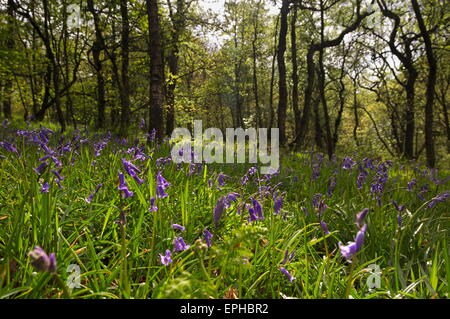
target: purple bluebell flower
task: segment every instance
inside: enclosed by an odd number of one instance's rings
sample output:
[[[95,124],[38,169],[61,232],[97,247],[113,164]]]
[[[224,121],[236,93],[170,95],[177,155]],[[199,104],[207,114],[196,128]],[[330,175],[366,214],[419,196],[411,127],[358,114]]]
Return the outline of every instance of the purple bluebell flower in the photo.
[[[61,162],[57,157],[53,156],[49,157],[51,158],[55,165],[55,166],[59,168],[60,167],[62,167],[62,163]]]
[[[127,173],[132,177],[133,177],[138,184],[142,184],[142,183],[144,180],[138,177],[137,174],[141,172],[139,168],[138,168],[132,163],[123,159],[122,158],[122,162]]]
[[[54,174],[59,181],[60,181],[64,180],[64,176],[63,178],[60,174],[61,173],[55,170],[51,170],[50,172]]]
[[[185,227],[181,225],[177,224],[172,224],[172,228],[175,229],[177,229],[183,232],[184,230],[185,232]]]
[[[7,118],[3,120],[2,123],[2,127],[5,129],[8,127],[9,121]]]
[[[362,247],[364,241],[366,229],[367,229],[367,225],[365,223],[363,226],[358,232],[355,238],[355,242],[350,242],[345,246],[340,242],[338,243],[341,253],[347,260],[347,261],[351,263],[351,259],[353,255],[357,253]]]
[[[140,123],[139,121],[139,128],[143,130],[145,129],[145,126],[146,124],[144,119],[141,119]]]
[[[430,209],[434,207],[438,202],[442,202],[441,203],[446,201],[446,199],[450,197],[450,192],[445,192],[443,193],[438,195],[432,198],[430,202],[428,203],[427,207]]]
[[[165,191],[170,185],[171,184],[167,182],[161,174],[160,170],[159,172],[158,170],[157,177],[157,185],[156,194],[158,198],[164,198],[168,196],[168,195]]]
[[[133,196],[134,193],[128,189],[128,186],[125,180],[125,178],[123,174],[119,171],[119,183],[118,190],[122,191],[123,192],[122,197],[124,198],[128,198],[132,196]]]
[[[320,225],[325,235],[331,234],[330,233],[326,224],[324,221],[320,221]]]
[[[15,145],[11,143],[7,142],[0,142],[0,146],[4,148],[6,150],[10,152],[18,154],[18,151]]]
[[[206,228],[204,231],[204,236],[206,243],[208,247],[211,247],[212,243],[211,240],[213,236],[213,234],[211,234]]]
[[[357,223],[358,227],[362,227],[363,222],[365,218],[369,211],[369,209],[368,208],[364,208],[363,210],[356,215],[356,225]]]
[[[325,211],[328,207],[325,203],[326,202],[322,199],[322,194],[318,193],[314,195],[312,201],[313,206],[317,211],[319,216],[321,216]]]
[[[405,209],[405,205],[400,205],[394,200],[391,201],[391,202],[394,206],[398,212],[400,212],[404,210]]]
[[[190,246],[186,244],[181,236],[176,238],[175,237],[174,244],[174,251],[182,251],[187,250]]]
[[[158,207],[155,204],[155,199],[153,196],[150,200],[150,206],[149,210],[150,212],[154,212],[158,211]]]
[[[429,186],[427,183],[423,185],[420,190],[418,194],[417,193],[417,197],[421,200],[424,201],[427,199],[422,195],[425,193],[429,191]]]
[[[327,192],[327,196],[330,197],[331,197],[335,189],[336,185],[336,178],[335,176],[331,176],[329,179],[329,183]]]
[[[319,164],[315,163],[313,165],[312,174],[310,179],[313,181],[317,180],[320,176],[320,172],[321,166]]]
[[[41,164],[36,168],[33,168],[33,169],[38,175],[42,175],[48,165],[48,163],[46,162],[44,162]]]
[[[160,254],[160,259],[161,263],[165,266],[167,266],[171,263],[172,263],[171,255],[171,251],[167,249],[164,255]]]
[[[225,184],[225,178],[228,178],[228,176],[222,173],[220,173],[217,178],[218,184],[219,187],[223,187]]]
[[[151,141],[155,141],[157,133],[156,129],[154,127],[151,131],[151,133],[150,133],[148,138],[150,142]]]
[[[214,225],[217,227],[220,221],[222,215],[225,208],[225,197],[220,197],[216,204],[215,209],[214,207],[213,219]]]
[[[402,226],[402,218],[400,210],[397,215],[397,223],[399,228],[403,227]]]
[[[51,253],[49,256],[40,246],[35,246],[33,250],[27,254],[34,260],[30,263],[39,271],[52,273],[56,273],[57,267],[55,253]]]
[[[264,219],[262,208],[261,204],[255,199],[252,199],[252,200],[254,211],[258,219]]]
[[[288,249],[286,249],[284,255],[283,261],[280,263],[283,265],[287,263],[288,262],[292,261],[293,257],[294,259],[295,254],[295,250],[290,253]]]
[[[281,197],[277,197],[274,201],[274,214],[279,214],[283,206],[283,197],[279,196]]]
[[[288,278],[291,283],[293,281],[298,278],[292,276],[285,268],[281,267],[280,266],[280,271]]]
[[[237,202],[237,197],[240,197],[240,194],[233,192],[229,193],[226,196],[225,208],[229,208],[231,206],[231,202]]]
[[[368,175],[368,173],[364,168],[362,164],[360,164],[359,167],[360,173],[357,178],[357,187],[358,189],[362,189],[364,183]]]
[[[40,187],[40,192],[43,193],[49,193],[50,186],[49,185],[47,182],[44,182],[41,188]]]
[[[253,207],[248,207],[249,215],[249,222],[252,222],[258,220],[258,218],[255,213],[255,211]]]
[[[407,190],[410,191],[412,191],[414,186],[417,184],[417,180],[414,178],[409,182],[408,182],[407,186]]]
[[[345,157],[342,162],[342,168],[347,170],[351,170],[356,163],[349,157]]]
[[[101,184],[98,184],[95,190],[91,193],[87,199],[84,200],[88,203],[91,203],[92,200],[94,195],[96,194],[103,185],[103,183],[99,183]]]

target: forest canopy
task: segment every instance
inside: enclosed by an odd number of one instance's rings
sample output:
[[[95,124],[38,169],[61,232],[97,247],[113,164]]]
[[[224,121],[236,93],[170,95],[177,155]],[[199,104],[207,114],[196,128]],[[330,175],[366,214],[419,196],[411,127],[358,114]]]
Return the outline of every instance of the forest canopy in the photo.
[[[175,127],[192,127],[193,120],[200,119],[210,127],[279,128],[281,145],[294,151],[315,150],[331,156],[342,152],[418,160],[431,167],[440,166],[447,167],[450,160],[450,126],[448,102],[450,81],[449,56],[449,7],[445,0],[240,0],[211,1],[189,0],[104,1],[82,0],[0,0],[0,99],[3,121],[55,123],[61,131],[80,128],[110,131],[125,137],[137,130],[156,131],[159,138],[169,136]]]

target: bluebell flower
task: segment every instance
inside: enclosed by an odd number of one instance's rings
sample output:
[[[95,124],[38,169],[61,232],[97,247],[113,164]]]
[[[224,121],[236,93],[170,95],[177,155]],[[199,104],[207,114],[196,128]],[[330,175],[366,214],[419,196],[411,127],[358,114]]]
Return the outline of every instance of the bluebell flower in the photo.
[[[35,246],[33,250],[27,254],[34,260],[30,263],[39,271],[52,273],[56,273],[57,269],[55,253],[51,253],[49,256],[40,246]]]
[[[40,192],[43,193],[49,193],[49,189],[50,187],[48,183],[46,182],[45,181],[40,189]]]
[[[288,278],[291,283],[293,281],[298,278],[292,276],[285,268],[281,267],[280,266],[280,271]]]
[[[158,207],[155,204],[155,199],[153,196],[150,200],[150,206],[149,211],[152,212],[158,211]]]
[[[181,225],[177,224],[172,224],[172,228],[175,229],[177,229],[181,231],[185,231],[185,227]]]
[[[161,174],[160,170],[159,172],[158,170],[157,177],[157,185],[156,194],[158,198],[164,198],[168,196],[169,195],[165,192],[166,190],[170,185]]]
[[[165,252],[165,255],[160,254],[160,259],[161,263],[165,266],[167,266],[171,263],[172,263],[171,255],[171,251],[167,249]]]
[[[211,247],[212,243],[211,240],[213,236],[213,234],[211,234],[206,228],[204,231],[204,236],[206,243],[208,247]]]
[[[174,251],[182,251],[187,250],[190,246],[185,243],[182,237],[176,237],[174,241]]]
[[[365,218],[369,211],[369,209],[368,208],[364,208],[363,210],[356,215],[356,225],[357,223],[358,227],[362,227],[363,222]]]
[[[132,196],[133,196],[134,193],[128,189],[128,186],[125,180],[125,178],[123,174],[119,171],[119,183],[118,190],[122,191],[123,192],[122,197],[124,198],[128,198]]]
[[[220,197],[216,204],[215,209],[214,207],[213,219],[214,225],[217,227],[219,223],[225,207],[225,197]]]
[[[357,253],[362,247],[364,241],[366,229],[367,229],[367,225],[365,223],[363,226],[358,232],[355,238],[355,242],[350,242],[345,246],[340,242],[338,243],[341,253],[347,260],[347,261],[351,263],[351,259],[353,255]]]

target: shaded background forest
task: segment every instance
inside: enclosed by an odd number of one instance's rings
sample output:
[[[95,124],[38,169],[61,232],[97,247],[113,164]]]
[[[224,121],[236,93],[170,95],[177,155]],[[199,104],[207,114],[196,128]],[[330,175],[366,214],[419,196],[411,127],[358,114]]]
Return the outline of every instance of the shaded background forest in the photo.
[[[108,130],[125,137],[135,130],[156,131],[159,137],[170,136],[174,127],[190,127],[194,119],[204,119],[204,127],[279,127],[281,144],[293,150],[316,150],[328,154],[357,152],[362,155],[396,157],[425,162],[429,166],[450,167],[450,130],[448,101],[450,81],[449,34],[450,9],[446,0],[341,0],[225,0],[222,10],[207,10],[206,1],[194,0],[99,1],[89,0],[0,0],[0,98],[2,117],[17,121],[54,122],[63,131],[70,128]]]

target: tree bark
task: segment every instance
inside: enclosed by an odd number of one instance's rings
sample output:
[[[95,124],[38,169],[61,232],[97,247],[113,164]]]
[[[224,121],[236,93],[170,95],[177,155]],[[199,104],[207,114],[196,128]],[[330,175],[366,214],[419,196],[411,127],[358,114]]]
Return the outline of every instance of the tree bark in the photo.
[[[424,40],[427,59],[428,60],[429,70],[426,93],[425,118],[425,144],[427,164],[430,167],[435,167],[436,158],[433,137],[433,115],[434,99],[436,79],[437,69],[437,63],[434,56],[430,34],[425,25],[420,8],[417,0],[411,0],[414,12],[417,19],[421,35]]]
[[[97,94],[96,98],[97,104],[97,116],[96,125],[97,129],[102,129],[105,125],[106,96],[105,93],[105,82],[104,77],[102,72],[103,66],[101,59],[101,52],[104,48],[103,38],[101,33],[100,24],[99,18],[94,6],[93,0],[87,0],[87,6],[88,10],[93,16],[94,25],[95,33],[95,40],[92,47],[93,61],[93,65],[96,72],[97,90]]]
[[[163,90],[164,80],[162,60],[162,54],[161,41],[160,26],[158,12],[158,5],[157,0],[146,0],[147,13],[149,29],[149,35],[150,39],[149,44],[150,66],[150,108],[149,133],[156,129],[156,136],[158,139],[162,139],[164,133],[163,112],[164,91]]]
[[[5,76],[3,87],[3,93],[4,97],[3,102],[3,113],[5,118],[10,119],[12,118],[12,100],[13,80],[11,75]],[[14,48],[14,31],[13,33],[14,27],[14,13],[13,4],[12,0],[8,0],[7,11],[7,28],[8,32],[5,40],[6,48],[12,51]]]
[[[298,76],[297,50],[296,31],[297,11],[297,7],[298,6],[294,5],[291,20],[291,49],[292,71],[292,105],[294,114],[295,128],[295,134],[298,134],[300,130],[300,125],[301,115],[298,102],[299,97],[298,88],[299,83]]]
[[[120,9],[122,21],[121,22],[121,74],[122,90],[120,90],[121,114],[121,119],[119,131],[119,136],[126,136],[129,127],[130,121],[130,88],[128,76],[129,60],[129,35],[130,31],[128,14],[127,1],[125,0],[120,0]]]
[[[277,58],[279,78],[279,90],[278,113],[278,122],[280,145],[286,145],[286,122],[287,100],[288,95],[287,91],[286,76],[286,67],[285,63],[284,54],[286,50],[286,40],[288,24],[287,23],[287,18],[289,11],[290,0],[282,0],[282,6],[280,10],[280,28]]]

